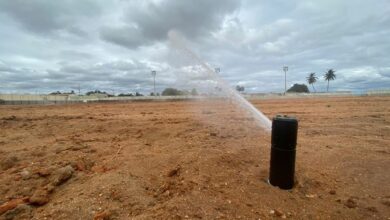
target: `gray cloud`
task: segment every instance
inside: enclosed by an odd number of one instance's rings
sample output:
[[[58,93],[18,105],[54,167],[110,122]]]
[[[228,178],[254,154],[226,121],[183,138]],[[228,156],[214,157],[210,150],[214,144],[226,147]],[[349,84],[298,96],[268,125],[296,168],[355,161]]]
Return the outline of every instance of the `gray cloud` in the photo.
[[[185,58],[180,54],[172,53],[167,41],[167,32],[173,29],[179,30],[188,40],[188,45],[213,68],[220,67],[222,77],[233,86],[237,84],[244,85],[247,91],[253,92],[282,91],[284,87],[284,74],[281,69],[283,65],[289,65],[288,84],[304,83],[308,73],[315,71],[320,78],[316,85],[317,90],[324,91],[327,83],[321,78],[327,69],[332,68],[336,69],[337,79],[331,83],[331,90],[350,90],[357,91],[390,87],[390,65],[388,61],[390,53],[390,15],[390,3],[385,0],[370,2],[363,0],[350,1],[322,0],[313,2],[304,0],[283,2],[246,0],[238,1],[178,1],[126,1],[122,0],[110,1],[81,1],[71,0],[59,1],[37,0],[26,1],[16,0],[2,0],[0,4],[0,18],[2,22],[0,30],[0,92],[44,92],[75,89],[80,85],[84,91],[93,89],[114,90],[119,92],[140,91],[147,93],[151,91],[152,86],[151,69],[157,70],[157,85],[159,91],[168,86],[182,87],[195,85],[205,79],[202,74],[194,73],[197,63]]]
[[[231,13],[237,9],[239,5],[239,1],[229,0],[222,0],[210,1],[206,0],[194,1],[188,1],[175,0],[171,1],[151,2],[142,3],[138,2],[130,4],[125,11],[122,20],[123,24],[118,26],[110,25],[102,27],[101,32],[101,38],[109,42],[130,48],[134,48],[140,46],[150,44],[156,41],[165,40],[170,30],[178,30],[187,37],[192,39],[201,36],[208,35],[213,31],[218,30],[226,14]]]
[[[0,7],[2,12],[8,15],[29,31],[40,33],[46,33],[66,29],[70,32],[79,35],[84,35],[85,33],[75,25],[81,20],[88,17],[98,15],[101,9],[92,1],[87,0],[83,1],[70,0],[60,1],[34,0],[29,1],[17,0],[6,0],[0,2]]]

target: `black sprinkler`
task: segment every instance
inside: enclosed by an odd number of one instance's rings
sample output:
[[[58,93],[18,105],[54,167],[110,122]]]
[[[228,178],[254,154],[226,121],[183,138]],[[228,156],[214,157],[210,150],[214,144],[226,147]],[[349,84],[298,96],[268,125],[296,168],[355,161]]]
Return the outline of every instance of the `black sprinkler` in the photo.
[[[272,123],[271,146],[271,153],[270,166],[269,183],[282,189],[289,189],[293,188],[294,184],[295,168],[296,148],[297,140],[298,122],[296,118],[292,117],[276,115],[273,119]]]

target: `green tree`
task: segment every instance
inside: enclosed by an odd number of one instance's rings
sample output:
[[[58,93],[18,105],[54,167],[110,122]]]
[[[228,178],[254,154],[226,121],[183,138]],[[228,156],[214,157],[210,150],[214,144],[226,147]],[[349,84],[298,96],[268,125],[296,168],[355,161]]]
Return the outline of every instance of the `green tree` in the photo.
[[[162,92],[162,96],[175,96],[182,95],[182,92],[180,90],[173,88],[167,88]]]
[[[313,91],[316,92],[315,88],[314,87],[314,82],[315,84],[318,78],[317,75],[316,77],[314,71],[312,74],[311,72],[307,78],[306,78],[308,83],[311,85],[312,85]]]
[[[244,92],[245,91],[245,87],[243,86],[237,85],[236,88],[236,90],[240,92]]]
[[[196,89],[194,87],[191,91],[191,95],[195,96],[199,94],[198,93]]]
[[[329,81],[336,79],[335,71],[332,69],[330,69],[325,73],[324,78],[328,83],[327,86],[327,93],[329,90]]]
[[[292,92],[297,93],[307,93],[309,92],[308,87],[304,84],[294,84],[292,87],[287,90],[288,93]]]

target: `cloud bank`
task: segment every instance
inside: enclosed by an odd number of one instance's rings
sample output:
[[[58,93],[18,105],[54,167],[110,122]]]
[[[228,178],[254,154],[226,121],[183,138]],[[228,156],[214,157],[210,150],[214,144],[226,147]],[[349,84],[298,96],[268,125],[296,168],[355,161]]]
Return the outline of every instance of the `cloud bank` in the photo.
[[[2,0],[0,4],[0,19],[2,24],[0,28],[0,92],[34,92],[69,91],[80,86],[84,92],[97,89],[115,93],[135,91],[149,93],[152,89],[152,78],[150,73],[152,69],[157,71],[157,90],[161,91],[168,86],[177,86],[177,72],[191,69],[191,63],[179,62],[181,58],[173,55],[166,34],[171,30],[176,30],[182,33],[187,39],[189,46],[212,67],[219,67],[221,76],[233,86],[239,84],[245,86],[247,92],[281,92],[284,88],[284,74],[281,66],[288,65],[288,84],[305,83],[306,76],[311,72],[315,72],[321,78],[315,85],[318,91],[325,91],[326,83],[321,76],[330,68],[336,69],[337,79],[331,83],[331,90],[345,90],[360,91],[390,87],[390,37],[390,1],[382,0],[370,2],[361,0],[353,1],[266,1],[244,0],[189,1],[173,0],[143,1],[137,0],[97,1],[87,0],[83,1],[69,0],[60,1],[38,0],[25,1],[19,0]]]

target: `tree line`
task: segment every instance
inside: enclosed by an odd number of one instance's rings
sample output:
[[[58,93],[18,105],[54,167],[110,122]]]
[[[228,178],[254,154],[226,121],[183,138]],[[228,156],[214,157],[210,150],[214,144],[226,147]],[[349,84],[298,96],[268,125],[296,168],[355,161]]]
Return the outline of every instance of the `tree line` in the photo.
[[[165,88],[161,94],[163,96],[168,96],[191,95],[198,95],[197,91],[194,87],[191,91],[175,89],[176,88]],[[329,90],[329,86],[330,82],[336,79],[335,69],[328,69],[323,76],[324,80],[327,81],[327,93]],[[291,88],[286,91],[288,92],[309,92],[307,86],[303,84],[294,84]],[[311,72],[306,78],[307,83],[312,86],[314,92],[316,92],[314,85],[317,82],[319,78],[317,77],[315,72]],[[90,95],[101,94],[106,95],[109,97],[115,96],[115,94],[111,94],[104,91],[96,90],[92,91],[85,92],[85,95]],[[134,93],[121,93],[116,96],[122,97],[130,96],[145,96],[141,93],[138,92]],[[50,95],[72,95],[76,93],[72,90],[71,92],[62,92],[58,91],[50,93]],[[244,92],[245,90],[244,86],[237,85],[235,89],[240,92]],[[155,94],[151,91],[150,96],[160,96],[160,92]]]

